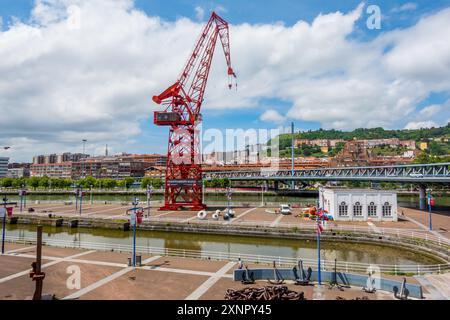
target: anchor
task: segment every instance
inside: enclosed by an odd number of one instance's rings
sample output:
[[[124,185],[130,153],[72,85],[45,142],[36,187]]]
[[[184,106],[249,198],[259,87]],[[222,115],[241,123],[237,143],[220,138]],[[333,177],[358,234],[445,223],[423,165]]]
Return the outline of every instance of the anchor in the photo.
[[[406,278],[404,278],[401,285],[400,292],[399,291],[398,287],[396,286],[393,287],[394,297],[401,300],[407,300],[409,294],[409,290],[406,287]]]
[[[242,275],[242,278],[241,283],[244,284],[254,284],[255,282],[254,277],[254,273],[249,271],[248,267],[249,266],[245,265],[245,271]]]
[[[273,265],[274,277],[275,281],[273,281],[269,279],[267,279],[269,283],[277,285],[282,284],[284,283],[284,279],[282,278],[281,274],[277,268],[276,267],[276,263],[277,262],[273,261]]]
[[[298,270],[297,267],[297,266],[294,266],[293,269],[294,274],[295,278],[295,284],[298,285],[307,285],[309,284],[312,272],[312,271],[311,267],[308,268],[307,273],[306,275],[303,268],[303,262],[301,259],[298,261]],[[300,270],[300,278],[298,275],[297,271]]]
[[[335,288],[341,290],[339,291],[344,291],[343,286],[338,283],[337,278],[337,259],[335,259],[334,271],[332,275],[332,279],[329,286],[329,289],[331,289]]]

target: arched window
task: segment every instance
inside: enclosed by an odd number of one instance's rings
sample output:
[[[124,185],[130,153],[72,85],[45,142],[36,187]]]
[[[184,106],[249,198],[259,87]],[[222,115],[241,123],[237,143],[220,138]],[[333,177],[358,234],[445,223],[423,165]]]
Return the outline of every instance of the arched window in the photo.
[[[348,214],[348,206],[345,201],[344,201],[340,203],[338,212],[339,214],[339,216],[347,216]]]
[[[362,216],[362,204],[361,206],[360,202],[356,202],[353,206],[353,215],[356,216]]]
[[[387,217],[391,216],[392,212],[392,206],[388,203],[390,202],[385,202],[382,207],[382,213],[383,217]]]
[[[377,207],[374,202],[370,202],[370,204],[368,206],[368,216],[377,216]]]

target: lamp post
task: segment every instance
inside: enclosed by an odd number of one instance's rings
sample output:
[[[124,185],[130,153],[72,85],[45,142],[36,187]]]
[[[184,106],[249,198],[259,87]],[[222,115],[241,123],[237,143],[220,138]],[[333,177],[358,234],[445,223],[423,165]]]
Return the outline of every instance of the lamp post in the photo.
[[[139,203],[139,199],[136,197],[132,203],[133,207],[133,211],[131,215],[130,216],[130,221],[133,227],[133,249],[132,264],[134,268],[136,265],[136,232],[137,218],[136,214],[137,206]]]
[[[294,175],[294,124],[295,123],[291,122],[291,172],[292,178]],[[296,181],[292,180],[291,185],[291,189],[294,189],[295,187],[295,182]]]
[[[6,217],[7,213],[6,208],[6,204],[8,200],[5,195],[5,197],[3,199],[3,208],[0,208],[0,215],[2,215],[2,249],[1,251],[2,255],[4,254],[5,242],[6,222]]]
[[[147,184],[147,217],[150,217],[150,212],[151,198],[151,194],[153,190],[153,186],[151,184]]]
[[[317,252],[318,258],[317,262],[318,266],[317,265],[318,271],[317,269],[318,275],[318,284],[320,287],[321,283],[321,263],[320,244],[320,236],[322,231],[322,227],[320,223],[320,216],[319,212],[320,202],[320,188],[319,191],[319,197],[317,201],[317,210],[316,214],[317,228],[316,232],[317,234]]]
[[[82,139],[83,145],[83,156],[82,154],[83,161],[82,176],[83,179],[85,176],[85,144],[87,141],[87,139]]]
[[[80,185],[78,191],[79,189],[79,213],[81,216],[82,212],[82,208],[83,194],[83,189],[82,185]]]
[[[231,187],[227,187],[226,191],[227,201],[227,213],[229,217],[231,217],[230,210],[230,204],[232,192]]]
[[[91,183],[90,188],[90,203],[92,206],[93,202],[93,186]]]
[[[431,194],[431,190],[428,190],[428,203],[429,219],[429,230],[432,231],[432,213],[431,209],[433,202],[432,204],[433,199]]]
[[[261,202],[261,207],[265,206],[264,205],[264,192],[267,191],[268,186],[266,185],[268,184],[264,181],[263,185],[261,187],[261,192],[262,190],[261,195],[262,195]]]
[[[6,217],[8,213],[8,211],[6,207],[6,205],[17,205],[17,202],[8,202],[6,195],[3,198],[3,207],[0,207],[0,218],[2,218],[2,244],[1,253],[3,256],[5,247],[6,225]]]
[[[26,193],[25,184],[21,184],[21,188],[19,192],[20,200],[20,212],[22,212],[23,208],[26,208]]]

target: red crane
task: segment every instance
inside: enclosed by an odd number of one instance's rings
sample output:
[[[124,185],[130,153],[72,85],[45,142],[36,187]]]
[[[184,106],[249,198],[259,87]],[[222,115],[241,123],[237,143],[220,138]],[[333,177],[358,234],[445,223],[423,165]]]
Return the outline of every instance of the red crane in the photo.
[[[199,148],[199,134],[197,126],[202,120],[200,112],[217,39],[219,37],[221,41],[228,69],[229,86],[230,90],[232,86],[232,78],[236,76],[231,66],[228,23],[213,12],[208,22],[204,28],[181,74],[176,82],[159,95],[152,98],[155,103],[165,106],[165,111],[155,111],[154,116],[154,124],[161,126],[170,126],[167,157],[165,183],[165,204],[159,210],[177,210],[182,207],[194,210],[200,210],[205,208],[202,197],[202,181],[201,154]]]

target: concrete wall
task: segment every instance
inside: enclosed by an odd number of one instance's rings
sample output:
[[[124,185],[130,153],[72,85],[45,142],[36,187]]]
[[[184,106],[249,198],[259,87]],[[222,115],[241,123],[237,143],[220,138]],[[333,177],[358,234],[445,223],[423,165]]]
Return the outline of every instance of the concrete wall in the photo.
[[[339,284],[347,286],[354,285],[352,286],[363,287],[367,285],[368,276],[337,272],[337,280]],[[400,290],[402,283],[398,281],[382,278],[381,277],[379,282],[375,282],[375,287],[379,290],[390,292],[393,292],[393,287],[396,286]],[[275,280],[274,269],[266,269],[249,269],[249,272],[253,272],[253,278],[256,280]],[[410,297],[421,299],[423,298],[422,289],[420,285],[406,283],[406,288],[408,289]],[[292,269],[277,269],[280,277],[286,280],[295,280],[295,276]],[[327,284],[332,280],[333,272],[327,271],[322,271],[321,274],[322,283]],[[245,270],[234,270],[234,281],[242,281],[242,276]],[[311,277],[311,281],[317,281],[317,271],[313,271]]]

